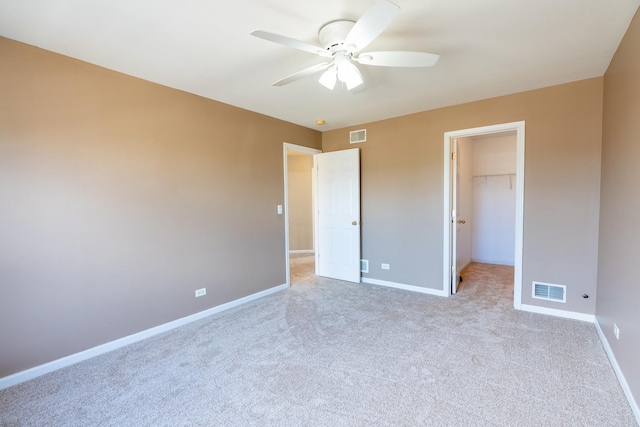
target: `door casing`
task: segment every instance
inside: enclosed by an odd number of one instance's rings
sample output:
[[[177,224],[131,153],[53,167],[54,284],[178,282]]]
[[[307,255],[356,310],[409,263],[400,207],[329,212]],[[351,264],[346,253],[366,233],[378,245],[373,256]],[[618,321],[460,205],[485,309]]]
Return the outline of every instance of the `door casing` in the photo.
[[[524,181],[525,151],[525,121],[518,121],[509,123],[452,131],[444,133],[444,201],[443,224],[444,231],[443,260],[443,293],[446,297],[451,295],[451,279],[453,236],[452,228],[455,224],[456,217],[452,222],[452,141],[458,138],[469,137],[509,131],[516,131],[517,156],[516,165],[516,209],[515,242],[514,285],[514,307],[520,310],[522,303],[522,279],[523,245]]]

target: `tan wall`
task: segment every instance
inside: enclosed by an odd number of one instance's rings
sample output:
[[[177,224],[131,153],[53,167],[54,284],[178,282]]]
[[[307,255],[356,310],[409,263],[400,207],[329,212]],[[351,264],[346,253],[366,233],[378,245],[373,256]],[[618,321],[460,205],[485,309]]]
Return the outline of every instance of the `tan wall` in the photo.
[[[638,257],[640,242],[640,227],[637,222],[640,217],[640,198],[637,191],[640,179],[640,66],[640,11],[633,20],[614,57],[605,75],[604,90],[601,213],[598,271],[597,319],[613,351],[637,403],[640,403],[640,305],[640,276],[638,272]],[[620,340],[616,339],[613,334],[614,322],[620,327]]]
[[[311,169],[313,165],[313,155],[289,155],[287,160],[288,166],[288,195],[289,235],[290,251],[301,250],[314,250],[313,231],[312,204],[312,180]]]
[[[475,150],[473,154],[473,176],[499,174],[515,174],[517,161],[517,136],[515,132],[508,132],[493,136],[473,137]]]
[[[12,41],[0,37],[0,377],[29,368],[286,282],[285,274],[284,217],[276,214],[276,205],[284,203],[282,143],[287,142],[320,148],[321,133],[144,81]],[[194,290],[207,286],[207,296],[195,299]]]
[[[348,131],[367,127],[367,142],[357,145],[361,148],[362,188],[362,256],[370,261],[370,272],[366,277],[441,290],[443,280],[443,180],[444,132],[522,120],[526,121],[526,135],[523,293],[523,303],[591,314],[595,312],[595,298],[584,299],[580,297],[583,292],[595,297],[597,252],[603,78],[596,78],[568,84],[415,114],[323,133],[323,152],[349,148]],[[567,285],[567,305],[531,299],[531,284],[533,280]],[[379,269],[382,262],[391,264],[389,271]]]

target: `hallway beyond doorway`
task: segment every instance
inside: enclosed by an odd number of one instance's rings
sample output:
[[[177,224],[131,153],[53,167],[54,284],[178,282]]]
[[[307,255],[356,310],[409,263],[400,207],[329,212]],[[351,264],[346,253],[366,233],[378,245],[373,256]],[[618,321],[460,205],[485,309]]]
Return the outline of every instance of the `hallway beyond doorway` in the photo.
[[[300,284],[315,278],[315,253],[294,253],[289,255],[290,261],[290,275],[291,285],[295,285]]]

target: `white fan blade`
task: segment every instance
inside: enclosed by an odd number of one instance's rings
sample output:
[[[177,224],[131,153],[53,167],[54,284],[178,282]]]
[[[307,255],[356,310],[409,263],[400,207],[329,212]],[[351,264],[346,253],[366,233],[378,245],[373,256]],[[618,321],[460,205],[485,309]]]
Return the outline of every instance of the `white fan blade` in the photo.
[[[285,36],[260,30],[253,30],[250,34],[256,37],[297,49],[327,57],[331,57],[331,53],[318,46]]]
[[[355,24],[345,39],[344,44],[351,52],[359,52],[362,50],[381,34],[394,19],[400,10],[399,6],[387,0],[378,0]]]
[[[282,86],[293,82],[302,78],[316,73],[323,70],[327,69],[332,63],[322,63],[307,68],[292,74],[274,83],[273,82],[273,86]]]
[[[360,54],[357,58],[352,58],[361,64],[368,65],[394,67],[431,67],[440,59],[438,54],[423,52],[395,51],[383,51],[381,52],[368,52]]]

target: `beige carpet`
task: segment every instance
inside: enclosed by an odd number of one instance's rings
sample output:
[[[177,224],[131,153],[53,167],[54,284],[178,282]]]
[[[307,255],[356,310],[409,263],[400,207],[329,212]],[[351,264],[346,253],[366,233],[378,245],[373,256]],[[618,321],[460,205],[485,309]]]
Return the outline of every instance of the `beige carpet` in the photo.
[[[290,289],[5,390],[0,391],[0,426],[128,425],[163,426],[198,425],[287,426],[636,426],[634,419],[592,324],[512,310],[511,268],[474,264],[464,272],[460,293],[448,299],[363,284],[354,284],[313,277],[305,273]]]
[[[290,254],[290,276],[291,284],[294,285],[310,281],[314,279],[315,271],[315,254]]]

